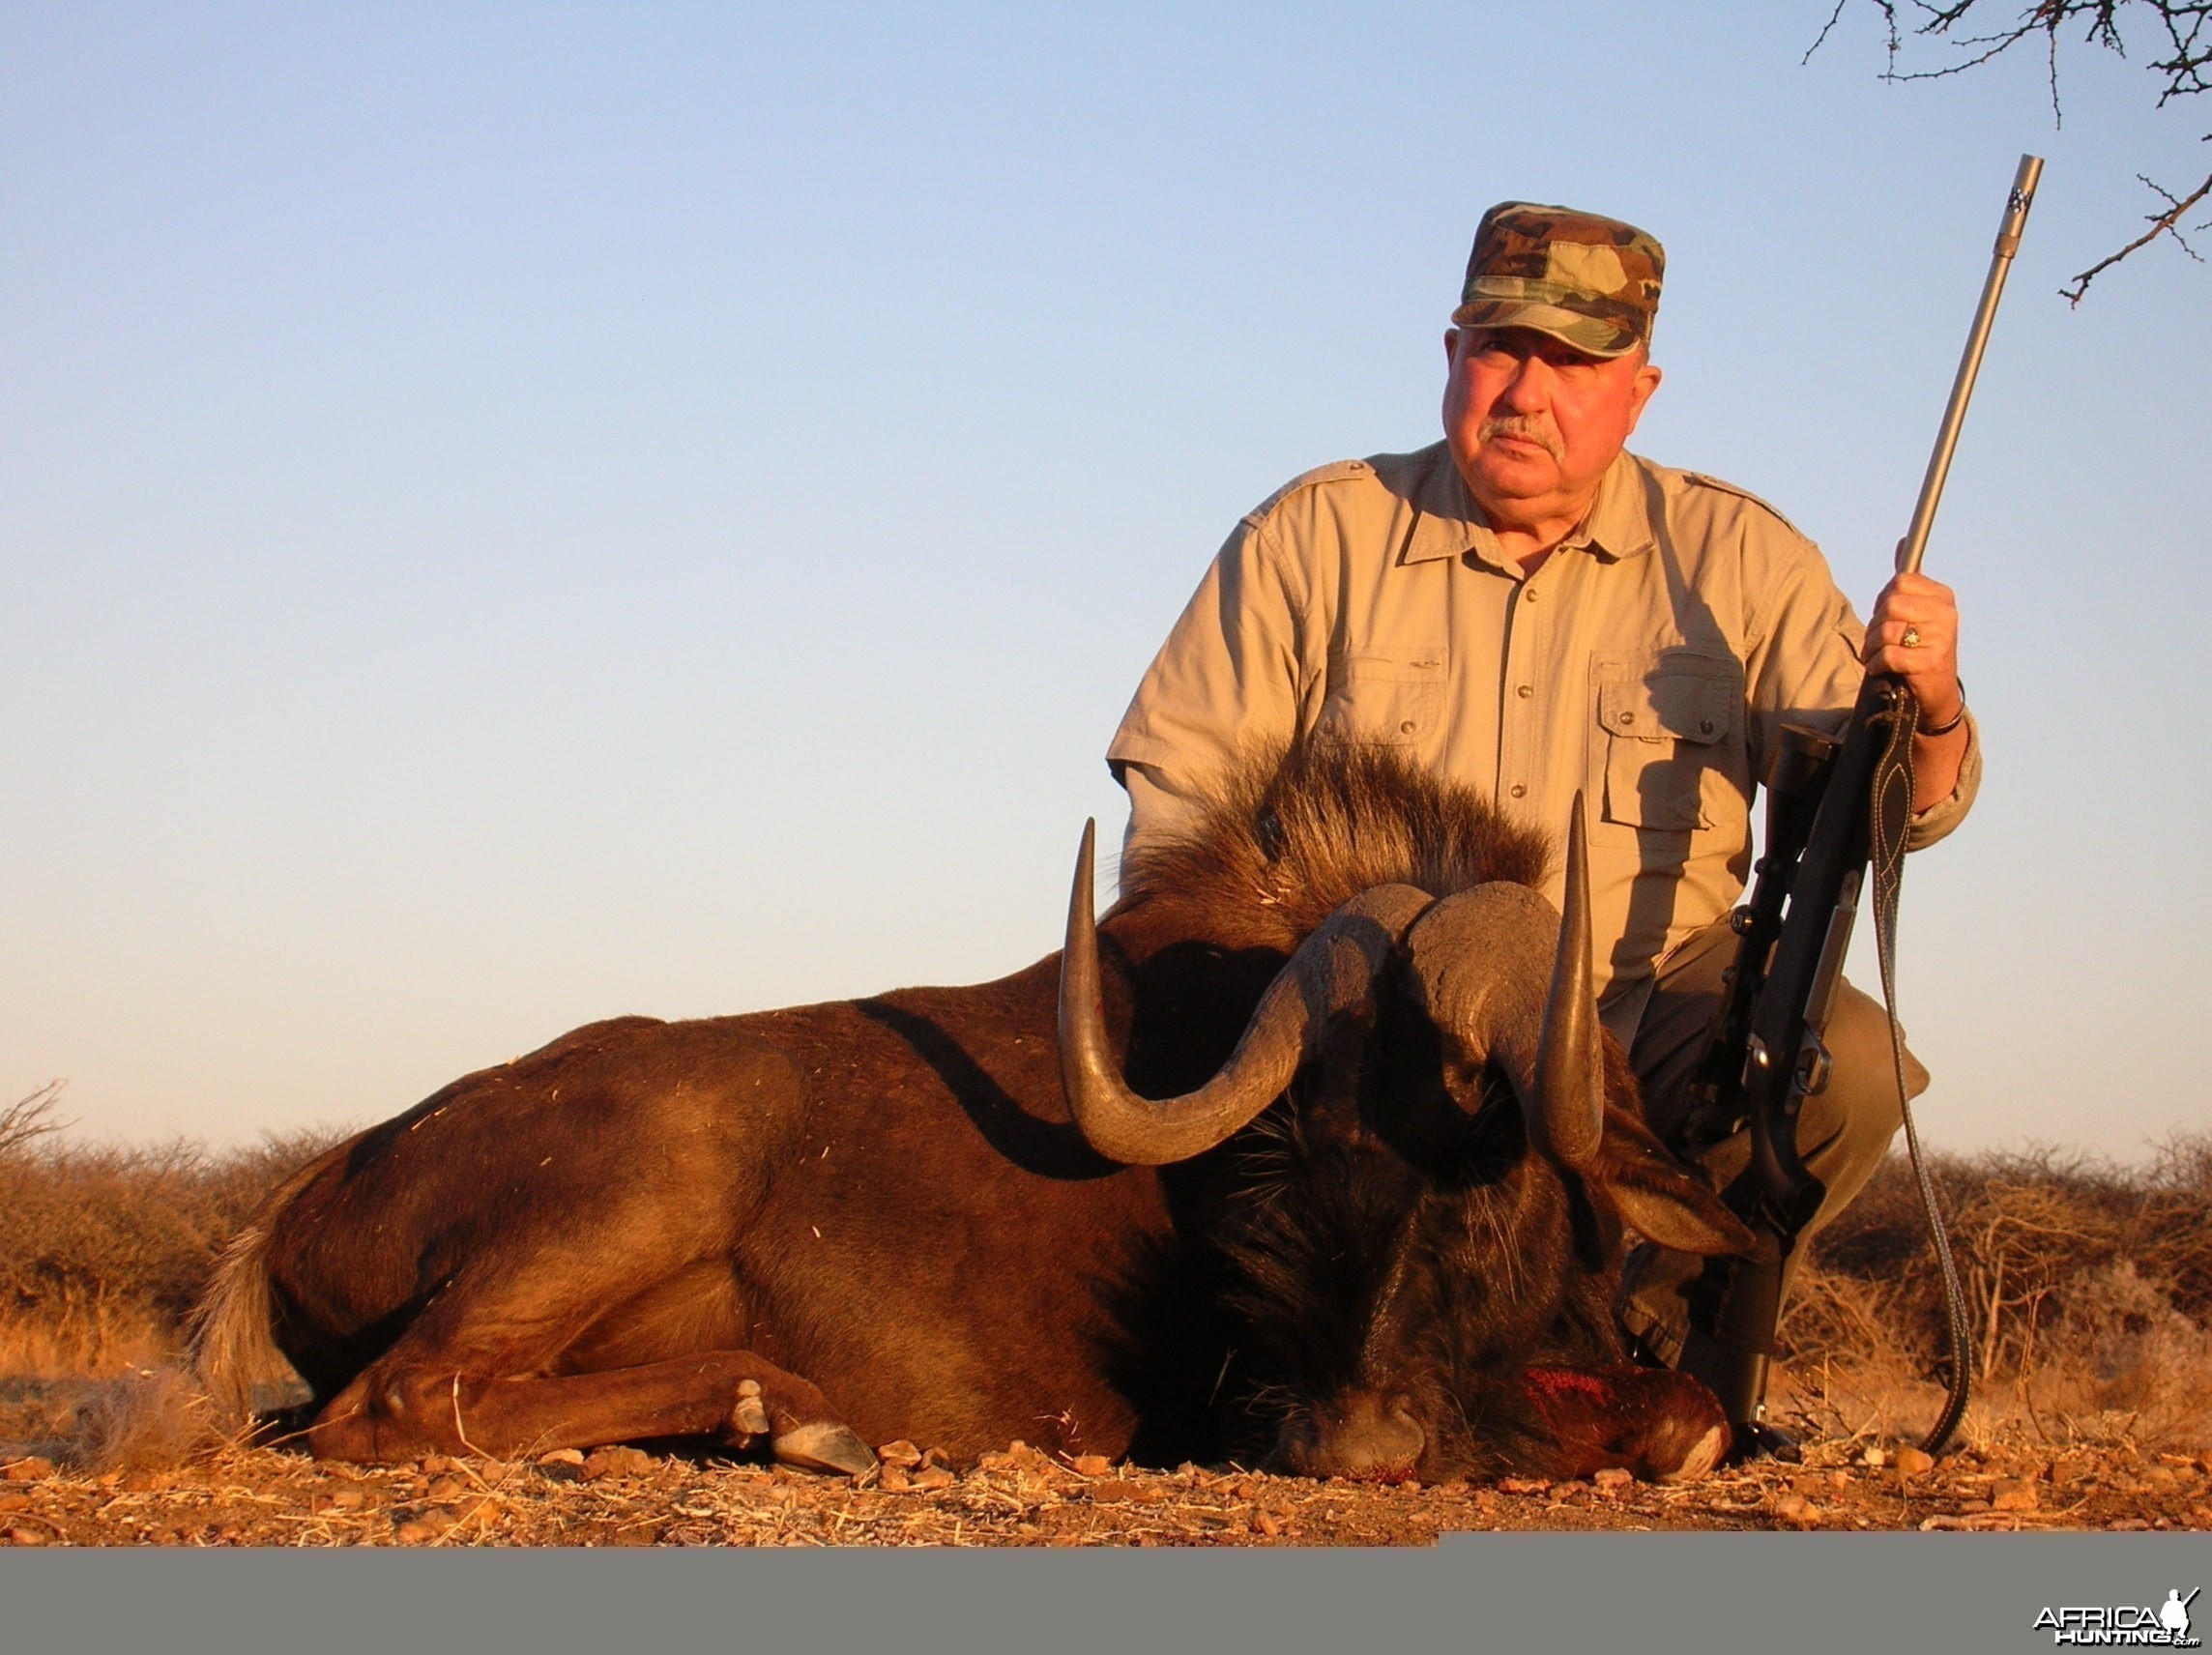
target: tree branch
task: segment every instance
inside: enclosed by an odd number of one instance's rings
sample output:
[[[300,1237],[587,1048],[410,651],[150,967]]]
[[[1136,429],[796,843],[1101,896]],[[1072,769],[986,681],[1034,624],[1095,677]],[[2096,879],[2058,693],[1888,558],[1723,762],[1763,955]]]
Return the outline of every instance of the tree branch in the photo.
[[[1965,34],[1961,26],[1998,15],[1989,0],[1867,0],[1883,17],[1887,36],[1884,79],[1898,82],[1946,79],[1981,66],[2040,34],[2044,39],[2054,121],[2062,125],[2058,64],[2061,29],[2078,21],[2085,24],[2081,43],[2127,56],[2120,26],[2121,13],[2135,6],[2152,15],[2171,52],[2144,66],[2164,81],[2155,102],[2159,109],[2177,99],[2212,91],[2212,0],[2028,0],[2017,13],[1986,33]],[[2191,258],[2205,262],[2184,237],[2181,221],[2186,212],[2212,193],[2212,178],[2182,198],[2139,173],[2141,182],[2166,201],[2168,211],[2147,217],[2148,231],[2074,277],[2059,293],[2078,306],[2095,277],[2162,237],[2170,237]],[[1901,68],[1907,36],[1941,41],[1963,56],[1932,68]],[[1804,58],[1807,62],[1829,38],[1851,0],[1839,0]]]
[[[1837,0],[1834,8],[1816,39],[1801,59],[1801,67],[1807,64],[1824,43],[1841,17],[1850,0]]]
[[[2208,176],[2188,197],[2176,199],[2171,193],[2140,174],[2138,179],[2170,203],[2168,212],[2147,218],[2151,228],[2119,249],[2072,278],[2069,285],[2058,290],[2074,305],[2078,305],[2096,276],[2162,236],[2170,236],[2190,257],[2200,263],[2205,262],[2182,236],[2178,222],[2183,214],[2212,192],[2212,176]]]

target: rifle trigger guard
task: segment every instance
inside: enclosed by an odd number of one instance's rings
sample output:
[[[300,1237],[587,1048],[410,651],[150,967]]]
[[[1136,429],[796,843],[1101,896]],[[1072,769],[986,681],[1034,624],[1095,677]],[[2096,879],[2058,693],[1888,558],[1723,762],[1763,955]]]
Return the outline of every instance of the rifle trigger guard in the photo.
[[[1800,1097],[1816,1096],[1824,1091],[1832,1073],[1832,1061],[1829,1052],[1819,1038],[1808,1031],[1805,1044],[1800,1052],[1793,1089]]]

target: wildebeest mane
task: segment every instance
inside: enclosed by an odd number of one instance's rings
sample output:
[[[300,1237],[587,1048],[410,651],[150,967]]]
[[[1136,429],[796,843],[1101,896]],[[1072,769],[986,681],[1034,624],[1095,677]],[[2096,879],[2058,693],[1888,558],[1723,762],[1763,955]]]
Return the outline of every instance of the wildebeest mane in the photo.
[[[1379,885],[1403,883],[1441,896],[1493,880],[1540,886],[1552,856],[1545,834],[1509,821],[1472,789],[1422,769],[1393,749],[1307,740],[1239,765],[1214,781],[1190,824],[1133,843],[1123,859],[1113,932],[1141,955],[1149,939],[1203,940],[1224,949],[1292,950],[1342,903]]]

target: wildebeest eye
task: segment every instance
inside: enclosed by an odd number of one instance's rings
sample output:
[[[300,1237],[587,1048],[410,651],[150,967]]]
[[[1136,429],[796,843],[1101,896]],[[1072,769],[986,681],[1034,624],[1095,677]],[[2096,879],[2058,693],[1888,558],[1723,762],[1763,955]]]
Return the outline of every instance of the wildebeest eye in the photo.
[[[1268,805],[1263,809],[1254,824],[1254,837],[1263,854],[1269,862],[1279,860],[1284,848],[1285,833],[1279,814],[1274,806]]]

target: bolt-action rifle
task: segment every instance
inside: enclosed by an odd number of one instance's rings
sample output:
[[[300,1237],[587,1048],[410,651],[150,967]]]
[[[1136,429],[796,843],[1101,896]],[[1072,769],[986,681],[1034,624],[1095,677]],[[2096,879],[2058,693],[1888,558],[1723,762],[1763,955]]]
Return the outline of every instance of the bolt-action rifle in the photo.
[[[1825,1089],[1831,1063],[1825,1036],[1858,904],[1871,869],[1884,995],[1890,1013],[1896,1081],[1912,1160],[1945,1284],[1950,1330],[1950,1400],[1925,1446],[1939,1453],[1967,1403],[1966,1335],[1963,1298],[1906,1100],[1903,1047],[1894,1010],[1894,927],[1901,868],[1913,794],[1911,748],[1919,710],[1908,687],[1894,675],[1869,674],[1840,738],[1805,726],[1788,725],[1768,767],[1766,837],[1748,900],[1732,917],[1740,940],[1704,1055],[1691,1084],[1693,1118],[1713,1138],[1750,1126],[1751,1160],[1723,1195],[1759,1239],[1744,1256],[1710,1261],[1690,1292],[1691,1327],[1679,1366],[1712,1386],[1738,1431],[1739,1451],[1761,1438],[1766,1375],[1790,1255],[1827,1192],[1798,1154],[1797,1132],[1803,1102]],[[2043,162],[2023,155],[2009,195],[1983,291],[1909,528],[1896,554],[1899,572],[1918,570],[2012,257],[2018,248]]]

